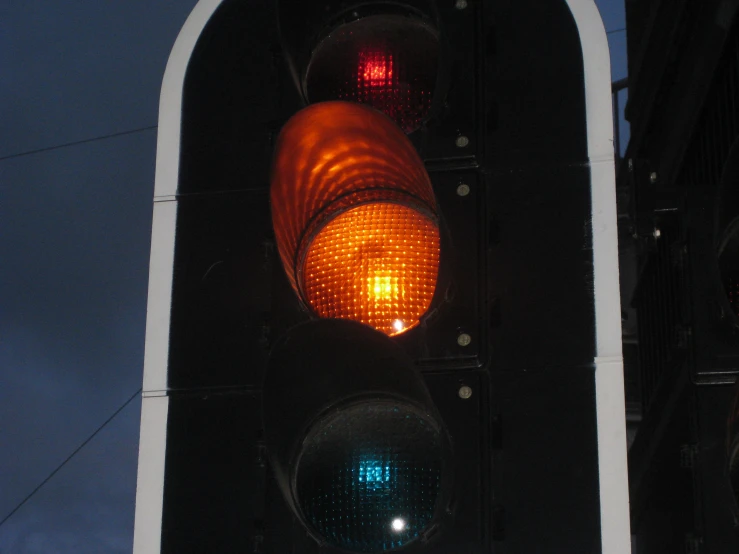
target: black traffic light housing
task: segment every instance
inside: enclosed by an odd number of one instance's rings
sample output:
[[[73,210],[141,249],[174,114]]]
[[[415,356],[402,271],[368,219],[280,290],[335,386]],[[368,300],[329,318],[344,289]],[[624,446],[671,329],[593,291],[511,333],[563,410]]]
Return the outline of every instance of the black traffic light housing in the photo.
[[[444,286],[444,307],[426,328],[388,340],[410,357],[424,384],[409,386],[406,395],[446,429],[452,449],[452,492],[438,504],[445,509],[433,539],[403,545],[430,553],[587,551],[622,554],[628,543],[622,392],[615,231],[615,195],[611,204],[613,175],[607,43],[594,4],[582,1],[412,2],[411,11],[436,24],[447,66],[439,71],[449,82],[427,122],[409,136],[426,164],[446,230],[450,295]],[[295,54],[284,44],[285,9],[271,1],[201,0],[178,38],[165,76],[160,117],[135,552],[248,551],[269,553],[327,551],[312,538],[321,534],[283,499],[292,465],[289,452],[312,427],[270,432],[271,411],[300,394],[294,390],[281,399],[268,371],[283,337],[311,326],[277,259],[268,199],[270,161],[278,131],[306,102],[286,61]],[[299,15],[318,3],[303,2],[289,12],[294,26],[304,22],[311,36],[295,37],[297,49],[322,36],[323,16]],[[327,405],[315,397],[302,413],[320,414]],[[378,381],[390,397],[403,391],[401,384]],[[280,461],[270,470],[267,451]]]

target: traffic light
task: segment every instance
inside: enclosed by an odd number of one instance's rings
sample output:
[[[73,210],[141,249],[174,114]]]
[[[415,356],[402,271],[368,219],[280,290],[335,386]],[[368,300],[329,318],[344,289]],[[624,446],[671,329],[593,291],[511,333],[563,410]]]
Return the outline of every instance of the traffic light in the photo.
[[[435,197],[428,174],[418,154],[398,125],[379,112],[360,104],[347,102],[324,102],[302,109],[286,124],[277,142],[271,180],[272,219],[279,253],[290,283],[306,309],[317,317],[350,319],[362,322],[392,337],[417,326],[428,311],[436,288],[439,263],[440,237]]]
[[[406,132],[414,132],[427,119],[435,86],[435,53],[425,49],[439,44],[431,26],[408,15],[373,13],[327,29],[304,67],[296,66],[306,99],[322,99],[297,112],[283,127],[276,142],[271,171],[270,200],[276,244],[288,280],[306,312],[325,321],[305,323],[289,330],[273,348],[263,387],[264,432],[275,476],[287,504],[319,544],[351,552],[372,552],[425,547],[451,513],[453,470],[451,442],[422,377],[407,354],[388,338],[413,331],[429,312],[437,285],[441,241],[437,205],[429,174]],[[289,394],[291,389],[301,393],[299,399]]]
[[[456,553],[585,551],[622,554],[629,542],[611,116],[607,42],[595,7],[589,0],[504,2],[417,0],[348,3],[200,0],[179,35],[165,73],[160,113],[134,552],[361,552]]]
[[[449,514],[453,479],[451,445],[444,424],[424,383],[407,354],[383,334],[356,322],[327,319],[322,321],[305,323],[290,330],[275,347],[266,373],[263,396],[265,432],[276,478],[287,502],[318,543],[352,552],[375,552],[392,550],[427,540],[440,531]],[[299,397],[286,395],[286,389],[293,386],[302,392]]]

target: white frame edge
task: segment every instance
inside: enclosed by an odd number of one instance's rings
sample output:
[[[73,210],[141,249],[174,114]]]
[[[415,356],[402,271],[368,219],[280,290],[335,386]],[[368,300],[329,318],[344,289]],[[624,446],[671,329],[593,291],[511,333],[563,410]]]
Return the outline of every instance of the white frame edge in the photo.
[[[587,142],[591,173],[592,227],[596,334],[595,383],[599,469],[601,534],[602,554],[623,554],[631,551],[631,544],[623,367],[618,252],[618,242],[610,62],[610,55],[606,32],[598,10],[593,0],[567,0],[579,32],[583,55],[586,99]]]
[[[141,429],[139,452],[133,550],[134,554],[152,554],[159,553],[161,549],[162,510],[163,504],[166,432],[166,426],[169,402],[166,396],[160,397],[146,397],[142,398]]]
[[[155,180],[144,364],[143,388],[133,550],[133,554],[154,554],[161,552],[161,542],[167,423],[169,400],[167,396],[167,372],[177,204],[182,98],[185,75],[194,48],[203,30],[222,0],[200,0],[188,17],[176,40],[169,57],[163,79],[160,97]]]
[[[155,197],[173,197],[177,194],[180,150],[180,139],[183,87],[188,64],[197,41],[208,22],[223,0],[199,0],[188,17],[176,40],[169,57],[165,71],[160,95],[155,184],[154,193]]]

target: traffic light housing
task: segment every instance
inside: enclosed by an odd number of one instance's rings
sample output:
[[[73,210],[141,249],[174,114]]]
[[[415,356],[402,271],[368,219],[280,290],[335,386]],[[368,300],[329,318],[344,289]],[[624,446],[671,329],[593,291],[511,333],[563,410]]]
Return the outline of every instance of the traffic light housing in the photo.
[[[319,543],[349,552],[372,552],[423,547],[433,536],[441,531],[451,512],[453,468],[451,445],[446,428],[418,371],[404,351],[380,332],[353,321],[328,319],[295,326],[275,345],[265,375],[263,398],[266,445],[272,459],[275,478],[288,504]],[[291,390],[300,390],[300,395],[291,394]]]
[[[585,1],[359,3],[348,5],[203,0],[195,7],[172,52],[161,94],[135,551],[376,551],[382,548],[422,552],[561,551],[623,552],[629,544],[607,41],[593,3]],[[313,52],[357,52],[357,89],[315,93],[323,103],[360,101],[402,132],[422,161],[434,194],[414,192],[382,201],[420,215],[438,228],[438,274],[428,308],[416,310],[412,327],[397,316],[383,334],[358,322],[317,318],[295,263],[305,228],[294,213],[291,247],[280,247],[279,210],[287,208],[270,198],[281,134],[291,120],[324,104],[313,104],[312,75],[330,73],[330,64],[309,61]],[[302,451],[310,462],[307,481],[327,487],[332,478],[375,500],[377,491],[397,500],[404,489],[388,485],[397,473],[363,454],[323,455],[304,442],[343,418],[354,423],[329,444],[360,445],[363,436],[378,449],[394,444],[393,455],[408,445],[421,424],[432,431],[419,459],[410,456],[403,468],[440,468],[437,499],[416,512],[418,535],[391,542],[412,522],[408,510],[384,511],[381,524],[357,539],[350,527],[328,525],[315,517],[317,497],[308,485],[300,485]],[[421,95],[410,90],[397,103],[387,102],[402,60],[350,49],[336,29],[361,29],[363,33],[382,28],[375,21],[412,22],[424,42],[439,36],[436,75],[430,79],[431,56],[422,64]],[[393,275],[359,281],[383,300],[395,294]],[[324,228],[353,211],[348,205],[308,233],[315,242]],[[353,468],[372,484],[340,480],[339,467]],[[393,186],[407,176],[402,164],[389,167]],[[368,412],[383,422],[379,429],[365,426]],[[351,507],[322,512],[328,517],[352,513]],[[404,434],[395,414],[412,416]],[[312,388],[316,383],[341,384],[347,389]],[[392,138],[393,156],[406,146]],[[403,233],[392,216],[387,230]],[[390,337],[399,318],[405,329]],[[417,482],[433,492],[428,476]],[[291,336],[303,347],[290,351]],[[379,350],[390,354],[371,363]]]

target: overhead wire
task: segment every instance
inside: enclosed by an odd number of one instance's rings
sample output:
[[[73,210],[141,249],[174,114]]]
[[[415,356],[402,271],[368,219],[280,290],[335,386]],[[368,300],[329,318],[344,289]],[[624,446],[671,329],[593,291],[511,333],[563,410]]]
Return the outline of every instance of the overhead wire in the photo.
[[[4,517],[0,522],[0,528],[7,521],[28,501],[47,483],[77,454],[125,408],[142,392],[142,388],[140,388],[127,400],[103,423],[83,442],[63,461],[31,492]]]
[[[13,154],[0,157],[0,161],[2,161],[31,155],[83,144],[109,139],[132,134],[158,129],[158,125],[156,125],[119,132],[113,133],[86,139],[56,145]]]
[[[138,133],[157,129],[159,125],[144,127],[90,138],[41,148],[4,156],[0,156],[0,162],[11,159],[52,151],[63,148],[89,143],[118,137]],[[609,35],[626,31],[626,27],[607,31],[606,35]]]

